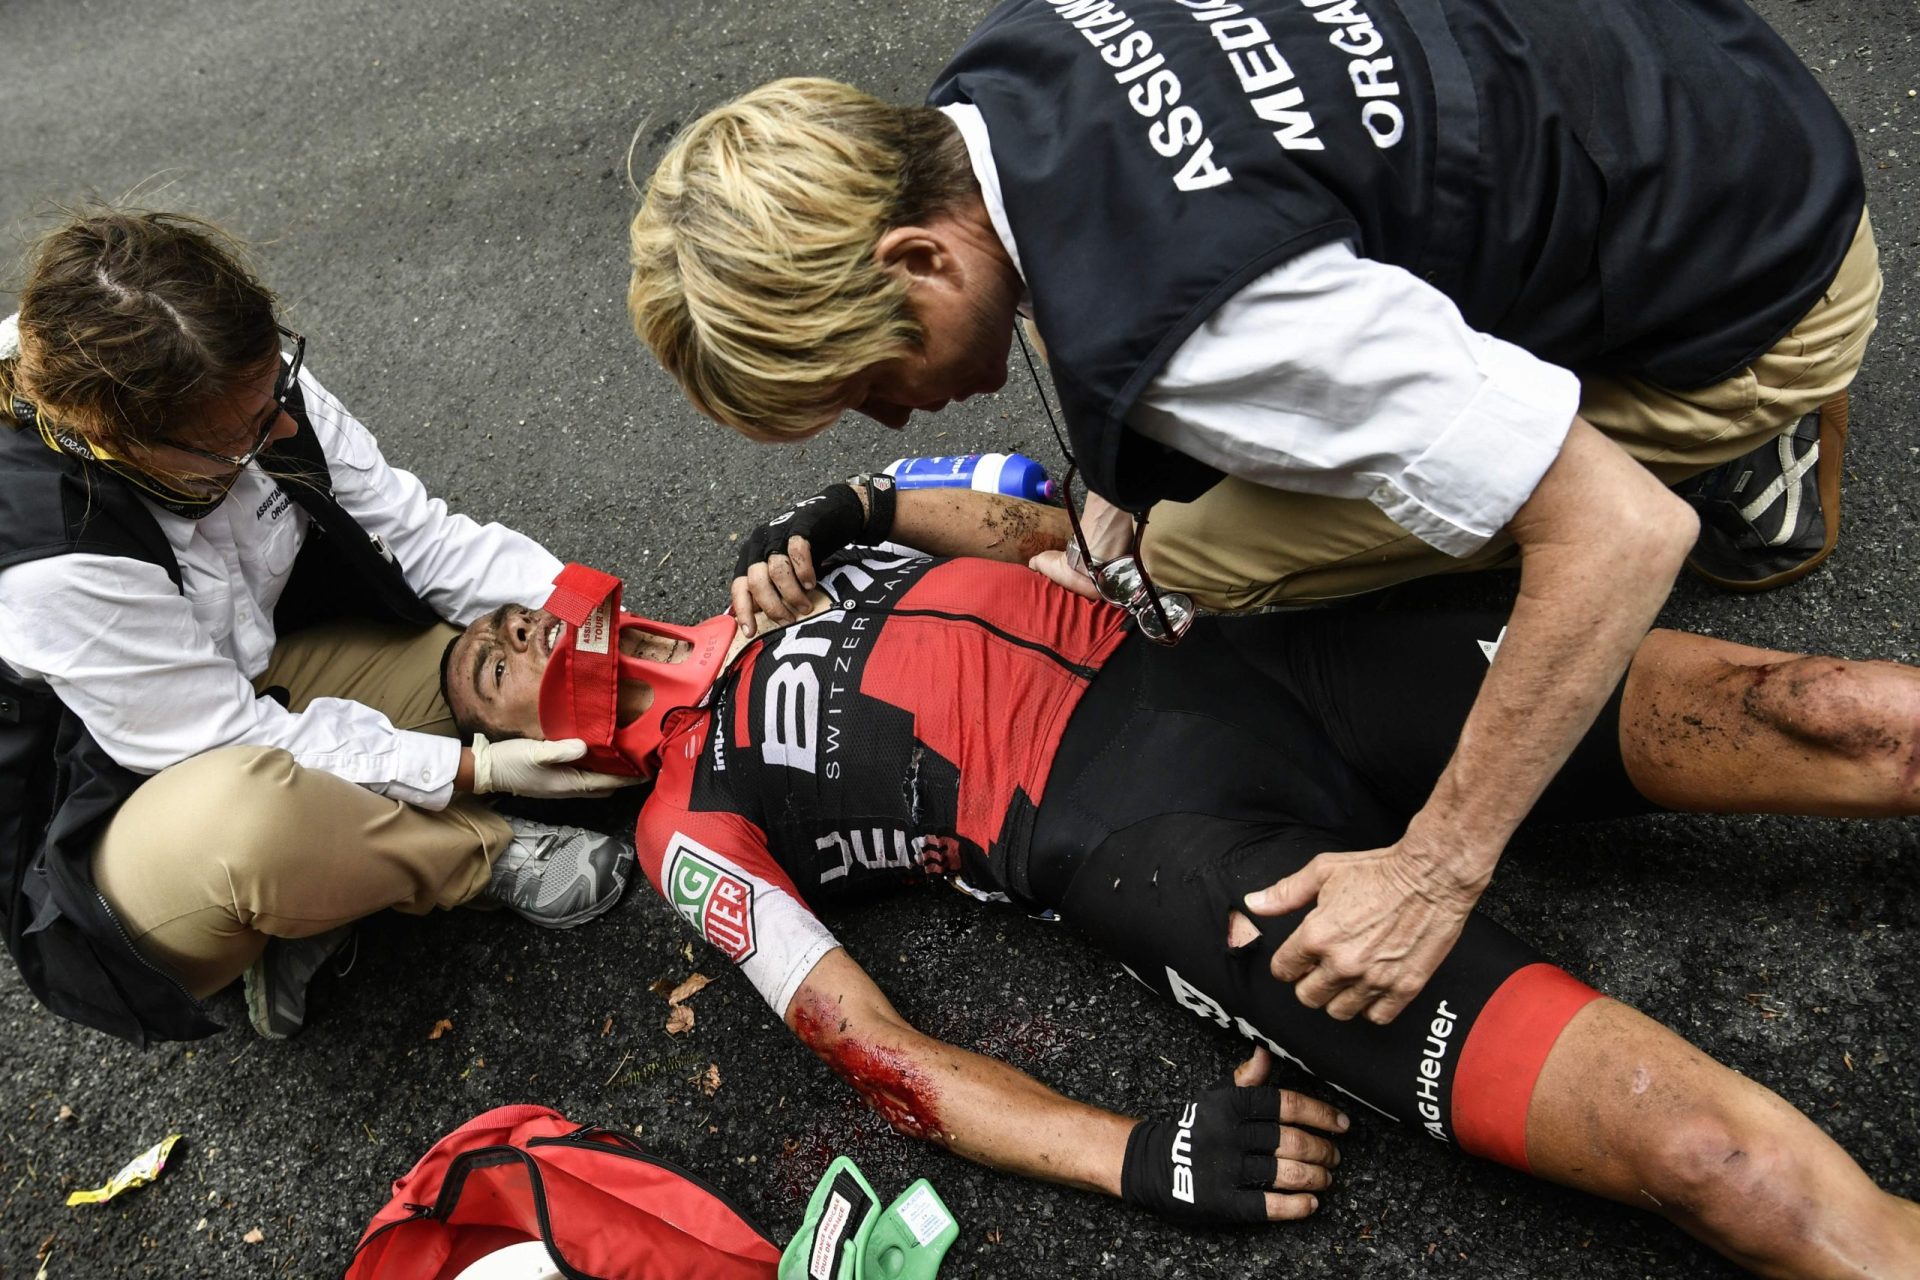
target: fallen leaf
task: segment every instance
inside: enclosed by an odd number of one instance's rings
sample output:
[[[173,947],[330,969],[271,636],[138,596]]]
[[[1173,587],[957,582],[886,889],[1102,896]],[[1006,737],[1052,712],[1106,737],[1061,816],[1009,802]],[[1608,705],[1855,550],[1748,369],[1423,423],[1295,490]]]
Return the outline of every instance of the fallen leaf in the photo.
[[[676,985],[669,978],[661,977],[650,984],[649,990],[663,998],[667,997]]]
[[[613,1015],[610,1014],[606,1016],[601,1033],[603,1037],[610,1035],[614,1021]]]
[[[429,1040],[437,1040],[454,1028],[451,1019],[442,1018],[435,1023],[428,1037]]]
[[[75,1113],[69,1105],[61,1104],[56,1118],[56,1122],[62,1122],[67,1121],[73,1118]]]
[[[259,1227],[255,1227],[242,1237],[244,1242],[250,1244],[258,1244],[263,1242],[265,1237],[263,1232]]]
[[[717,1064],[710,1064],[700,1080],[701,1087],[706,1096],[713,1097],[721,1085],[721,1077]]]
[[[699,992],[713,980],[697,971],[676,987],[667,997],[670,1005],[679,1005]]]
[[[694,1012],[690,1006],[682,1004],[673,1006],[665,1025],[666,1031],[670,1034],[679,1034],[691,1029],[695,1023]]]
[[[1003,1239],[1003,1233],[1001,1228],[997,1227],[993,1227],[988,1230],[986,1234],[986,1239],[987,1243],[996,1245],[1001,1243]]]

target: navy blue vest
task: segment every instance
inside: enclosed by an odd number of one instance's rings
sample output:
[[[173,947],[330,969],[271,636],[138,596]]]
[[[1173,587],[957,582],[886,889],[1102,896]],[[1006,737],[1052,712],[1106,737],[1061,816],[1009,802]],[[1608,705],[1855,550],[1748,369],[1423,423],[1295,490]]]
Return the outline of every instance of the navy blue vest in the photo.
[[[199,1038],[221,1029],[197,999],[136,949],[92,879],[91,855],[110,818],[145,778],[117,764],[45,685],[19,679],[0,663],[0,928],[29,990],[54,1013],[138,1043]],[[71,552],[123,556],[162,566],[178,587],[181,573],[163,533],[132,487],[108,473],[49,449],[35,432],[0,426],[0,568]],[[423,627],[439,620],[407,585],[399,568],[335,501],[325,460],[297,395],[288,408],[302,429],[264,454],[261,463],[313,520],[274,621],[280,634],[329,618],[353,615]]]
[[[1577,371],[1629,374],[1677,388],[1706,385],[1735,373],[1792,327],[1825,290],[1847,249],[1864,203],[1863,181],[1848,128],[1802,63],[1741,0],[1007,0],[987,18],[935,81],[931,104],[972,103],[983,115],[1035,312],[1079,460],[1092,488],[1128,508],[1198,496],[1217,474],[1124,428],[1125,415],[1174,351],[1222,302],[1275,265],[1321,243],[1347,238],[1361,255],[1410,270],[1452,297],[1469,324]]]

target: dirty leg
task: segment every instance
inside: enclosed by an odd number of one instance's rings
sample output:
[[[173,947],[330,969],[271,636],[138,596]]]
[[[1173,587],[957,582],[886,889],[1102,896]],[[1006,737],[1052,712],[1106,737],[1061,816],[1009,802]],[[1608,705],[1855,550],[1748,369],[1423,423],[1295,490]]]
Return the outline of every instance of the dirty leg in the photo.
[[[1889,662],[1860,662],[1752,648],[1698,635],[1656,630],[1644,641],[1629,672],[1621,710],[1621,748],[1629,776],[1643,795],[1669,808],[1694,811],[1791,813],[1830,816],[1894,816],[1920,813],[1920,669]]]
[[[1538,1079],[1528,1111],[1527,1150],[1534,1174],[1658,1213],[1730,1259],[1764,1276],[1822,1278],[1911,1276],[1913,1259],[1920,1256],[1920,1206],[1881,1191],[1837,1144],[1782,1098],[1713,1060],[1639,1012],[1604,998],[1587,1005],[1561,1033]]]

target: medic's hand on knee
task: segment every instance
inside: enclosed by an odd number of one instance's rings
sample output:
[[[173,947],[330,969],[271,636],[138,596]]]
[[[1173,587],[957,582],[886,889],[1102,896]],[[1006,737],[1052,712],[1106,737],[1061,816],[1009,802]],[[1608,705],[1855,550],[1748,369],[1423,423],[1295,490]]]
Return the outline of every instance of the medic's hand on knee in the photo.
[[[1128,1140],[1121,1180],[1121,1199],[1174,1221],[1193,1223],[1255,1222],[1304,1218],[1319,1206],[1314,1192],[1327,1188],[1340,1157],[1332,1142],[1300,1125],[1332,1133],[1346,1131],[1348,1119],[1328,1103],[1263,1083],[1273,1060],[1262,1048],[1234,1076],[1239,1083],[1221,1084],[1180,1108],[1174,1118],[1138,1121]]]
[[[755,608],[776,622],[790,622],[806,613],[809,590],[817,584],[815,565],[855,542],[870,544],[885,541],[891,531],[893,508],[889,487],[886,501],[874,502],[871,512],[860,491],[851,483],[840,483],[800,502],[749,532],[743,541],[730,594],[733,614],[743,631],[753,630]]]
[[[473,762],[473,794],[506,793],[526,797],[565,798],[611,794],[616,789],[639,784],[643,779],[570,767],[569,762],[584,756],[587,745],[580,739],[553,740],[513,739],[495,743],[476,733],[471,750]]]

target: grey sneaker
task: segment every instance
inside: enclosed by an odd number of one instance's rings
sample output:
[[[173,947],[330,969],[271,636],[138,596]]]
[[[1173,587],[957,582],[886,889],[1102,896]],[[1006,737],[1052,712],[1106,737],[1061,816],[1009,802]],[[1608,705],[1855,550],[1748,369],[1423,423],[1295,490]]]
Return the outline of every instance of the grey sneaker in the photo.
[[[487,896],[540,926],[559,929],[574,927],[608,910],[619,900],[636,860],[633,847],[617,837],[577,827],[547,824],[512,815],[503,815],[514,831],[514,840],[495,862]]]
[[[1692,504],[1702,520],[1699,539],[1686,564],[1695,574],[1726,590],[1763,591],[1785,585],[1811,572],[1833,552],[1840,530],[1840,481],[1848,424],[1848,394],[1843,390],[1778,438],[1675,487]]]
[[[292,939],[271,938],[262,954],[244,974],[243,985],[249,1021],[261,1037],[278,1040],[290,1038],[304,1025],[309,984],[324,964],[346,946],[354,934],[349,924],[312,937]]]

